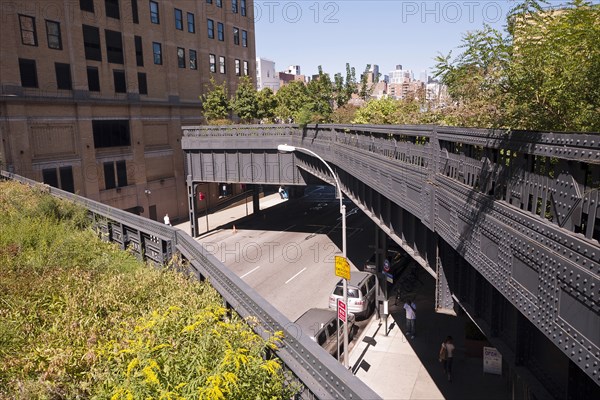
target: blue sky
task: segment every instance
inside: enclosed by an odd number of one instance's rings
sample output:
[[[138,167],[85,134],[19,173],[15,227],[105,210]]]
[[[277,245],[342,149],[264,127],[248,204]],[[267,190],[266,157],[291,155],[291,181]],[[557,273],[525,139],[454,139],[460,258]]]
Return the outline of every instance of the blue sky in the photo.
[[[485,23],[504,30],[507,12],[521,1],[511,0],[456,1],[406,0],[341,0],[331,1],[309,0],[255,0],[256,56],[274,60],[278,71],[285,70],[288,65],[300,65],[304,75],[311,75],[317,72],[318,65],[322,65],[324,70],[332,75],[339,71],[345,74],[346,61],[353,65],[359,78],[367,63],[379,65],[381,74],[386,74],[400,64],[406,69],[412,69],[417,79],[421,70],[431,70],[435,63],[433,59],[439,53],[445,54],[459,46],[464,33],[482,28]],[[550,4],[565,4],[566,0],[560,2],[554,1]]]

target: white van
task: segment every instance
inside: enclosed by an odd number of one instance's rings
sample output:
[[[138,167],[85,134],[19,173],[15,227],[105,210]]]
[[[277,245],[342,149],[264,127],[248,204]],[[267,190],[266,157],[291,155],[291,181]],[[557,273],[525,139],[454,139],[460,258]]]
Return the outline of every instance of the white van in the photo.
[[[367,318],[375,308],[376,280],[374,274],[363,272],[351,272],[351,278],[348,282],[348,311],[356,316],[356,318]],[[343,280],[340,280],[329,297],[329,309],[333,310],[337,310],[337,299],[343,299]]]

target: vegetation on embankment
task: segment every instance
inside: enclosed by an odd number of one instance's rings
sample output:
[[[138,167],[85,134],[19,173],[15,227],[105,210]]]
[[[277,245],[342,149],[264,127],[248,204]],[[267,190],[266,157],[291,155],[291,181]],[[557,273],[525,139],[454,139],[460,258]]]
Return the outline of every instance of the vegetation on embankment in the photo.
[[[238,399],[289,398],[294,388],[285,384],[285,375],[278,360],[264,356],[278,343],[279,333],[267,341],[254,334],[245,320],[223,308],[221,298],[210,285],[192,280],[168,268],[160,270],[145,265],[112,244],[102,242],[87,225],[86,210],[15,182],[0,182],[0,398],[21,399],[63,399],[86,398],[134,399],[233,398]]]

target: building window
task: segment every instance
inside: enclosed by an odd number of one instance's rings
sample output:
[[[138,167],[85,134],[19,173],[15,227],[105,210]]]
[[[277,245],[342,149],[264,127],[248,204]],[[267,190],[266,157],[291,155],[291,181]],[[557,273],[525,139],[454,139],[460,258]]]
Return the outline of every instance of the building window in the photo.
[[[232,0],[231,5],[232,9],[232,13],[237,13],[238,11],[238,1],[236,0]]]
[[[235,45],[239,45],[240,43],[240,41],[239,28],[235,27],[233,29],[233,40]]]
[[[61,32],[60,27],[60,23],[52,21],[46,20],[46,25],[48,48],[61,50],[62,48]]]
[[[177,53],[178,67],[181,68],[185,68],[186,63],[185,58],[185,49],[183,48],[178,47],[177,49]]]
[[[94,4],[93,0],[79,0],[80,6],[80,10],[94,13]]]
[[[197,52],[194,50],[190,49],[189,52],[189,68],[192,70],[196,70],[197,68]]]
[[[38,86],[36,63],[36,60],[24,59],[19,58],[19,67],[22,87],[28,87],[37,88]]]
[[[114,85],[115,93],[126,93],[127,90],[126,87],[125,71],[121,70],[113,70]]]
[[[89,60],[102,61],[101,51],[100,44],[100,40],[99,29],[96,27],[86,25],[82,25],[83,30],[83,34],[85,55],[86,59]]]
[[[225,58],[224,56],[219,56],[219,70],[221,74],[225,74],[226,73],[226,69]]]
[[[220,41],[224,41],[224,27],[223,23],[220,22],[217,24],[218,28],[218,40]]]
[[[236,59],[235,62],[235,72],[236,76],[240,76],[241,74],[241,64],[239,59]]]
[[[162,65],[162,47],[160,43],[154,42],[153,43],[153,54],[154,64],[161,65]]]
[[[19,18],[21,35],[22,44],[27,45],[33,46],[37,46],[37,35],[36,31],[35,18],[28,16],[19,14]]]
[[[249,66],[248,61],[244,61],[243,64],[243,74],[247,76],[249,75]]]
[[[195,21],[194,14],[188,12],[187,15],[187,20],[188,32],[191,33],[195,33]]]
[[[132,19],[133,23],[137,24],[139,23],[138,10],[138,5],[137,0],[131,0],[132,12]]]
[[[212,0],[206,0],[207,5],[208,4],[212,4]]]
[[[137,74],[138,80],[139,95],[146,95],[148,94],[147,83],[147,78],[146,73],[138,72]]]
[[[72,170],[72,166],[67,166],[58,168],[58,174],[56,168],[42,169],[43,182],[49,185],[69,192],[74,193],[74,183]]]
[[[134,36],[135,51],[136,57],[136,62],[137,66],[142,66],[144,65],[143,58],[143,54],[142,37],[140,36]]]
[[[55,70],[57,85],[58,89],[68,90],[72,90],[72,82],[70,64],[60,63],[55,63]]]
[[[94,141],[94,147],[98,148],[117,147],[130,146],[130,139],[129,120],[92,120],[92,126]]]
[[[106,16],[111,18],[120,19],[119,6],[119,1],[117,0],[105,0]]]
[[[212,19],[208,19],[207,21],[208,37],[210,39],[214,39],[214,22]]]
[[[158,24],[160,23],[159,18],[159,12],[158,3],[154,1],[150,1],[150,12],[151,22],[154,24]]]
[[[246,0],[240,0],[241,15],[244,16],[246,16],[247,13],[246,8]]]
[[[104,163],[104,167],[105,189],[111,189],[119,187],[123,187],[128,185],[127,178],[126,161],[122,160],[117,162],[112,161]]]
[[[248,36],[247,31],[243,30],[242,31],[242,46],[244,47],[248,47]]]
[[[105,38],[106,44],[107,60],[109,63],[122,64],[124,63],[123,54],[122,37],[120,32],[108,30],[105,30]]]
[[[216,56],[213,54],[209,54],[209,66],[210,72],[215,73],[216,73]]]
[[[174,8],[175,22],[175,26],[177,30],[183,30],[183,20],[182,11],[179,9]]]
[[[98,68],[96,67],[92,67],[88,66],[87,68],[88,90],[91,91],[99,92],[100,90],[100,85]]]
[[[222,8],[222,0],[216,0],[216,6],[220,8]]]

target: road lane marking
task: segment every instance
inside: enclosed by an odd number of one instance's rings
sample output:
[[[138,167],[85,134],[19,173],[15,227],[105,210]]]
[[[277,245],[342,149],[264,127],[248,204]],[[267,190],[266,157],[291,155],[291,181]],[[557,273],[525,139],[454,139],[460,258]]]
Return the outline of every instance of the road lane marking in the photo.
[[[260,268],[260,266],[258,266],[248,272],[241,276],[240,278],[243,278]]]
[[[304,268],[297,273],[292,277],[285,282],[285,284],[287,284],[299,275],[306,270],[306,267]]]

